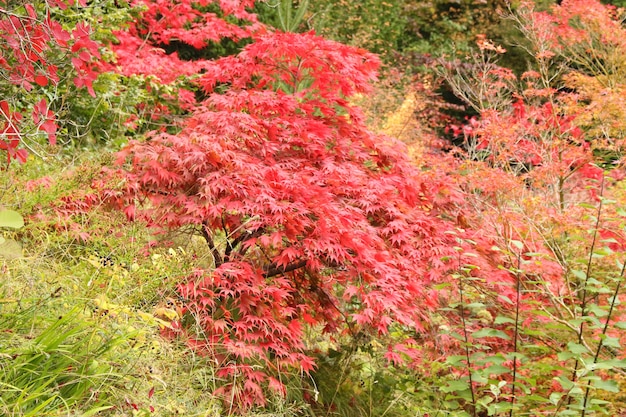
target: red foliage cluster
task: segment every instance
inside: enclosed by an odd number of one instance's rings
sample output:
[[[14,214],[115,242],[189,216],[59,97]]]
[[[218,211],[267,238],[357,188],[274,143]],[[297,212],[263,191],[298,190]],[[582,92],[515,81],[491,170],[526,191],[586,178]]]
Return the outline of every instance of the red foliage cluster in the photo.
[[[138,0],[131,3],[136,7],[144,8],[139,22],[135,22],[128,30],[114,32],[120,43],[111,46],[117,57],[115,65],[109,67],[126,76],[141,75],[156,77],[161,83],[170,84],[178,79],[195,75],[209,65],[209,61],[201,59],[193,61],[179,59],[177,52],[167,54],[163,48],[174,42],[200,49],[226,38],[237,41],[250,37],[254,34],[265,30],[264,26],[259,23],[255,14],[249,12],[245,9],[252,6],[255,1],[181,1],[174,4],[170,1],[158,1]],[[223,18],[224,14],[238,19],[239,24],[230,23]],[[209,6],[220,11],[220,15],[206,10]]]
[[[91,85],[97,75],[93,67],[92,59],[100,57],[98,44],[90,39],[90,27],[82,22],[71,31],[65,30],[60,23],[51,17],[50,7],[58,7],[64,9],[74,4],[73,0],[62,1],[56,0],[48,2],[45,10],[38,9],[32,4],[28,3],[16,6],[6,1],[0,2],[0,73],[5,80],[23,90],[29,92],[36,86],[43,87],[60,83],[59,69],[55,62],[55,54],[63,53],[69,54],[76,75],[73,81],[76,86],[87,88],[91,95],[96,96]],[[12,108],[12,104],[6,100],[0,100],[0,149],[6,151],[9,162],[14,159],[25,161],[27,156],[26,149],[20,149],[24,127],[23,108]],[[38,131],[46,132],[51,144],[56,144],[56,126],[54,113],[49,110],[46,99],[42,98],[32,109],[31,121]]]
[[[626,46],[626,40],[622,35],[623,28],[620,21],[620,13],[616,7],[586,0],[566,0],[557,5],[549,12],[536,12],[536,19],[543,17],[553,22],[552,30],[547,30],[545,34],[552,34],[555,50],[563,47],[567,48],[574,44],[581,44],[587,47],[596,46]]]

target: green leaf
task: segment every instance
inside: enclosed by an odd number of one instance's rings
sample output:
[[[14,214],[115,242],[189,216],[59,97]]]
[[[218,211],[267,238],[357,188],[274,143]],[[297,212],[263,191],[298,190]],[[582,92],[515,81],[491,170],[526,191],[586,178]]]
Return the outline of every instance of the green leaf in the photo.
[[[515,320],[511,318],[503,316],[497,316],[494,321],[494,324],[513,323],[514,325],[515,321]]]
[[[492,337],[501,338],[506,340],[510,340],[510,337],[505,333],[501,331],[495,329],[489,328],[485,328],[471,334],[473,338]]]
[[[488,404],[492,403],[495,399],[496,398],[493,398],[498,396],[501,394],[497,391],[495,391],[498,394],[494,394],[494,397],[486,396],[478,400],[477,403],[479,405],[486,408]],[[492,388],[496,388],[497,389],[498,388],[493,385],[491,385]],[[493,394],[495,392],[493,391],[492,391]]]
[[[444,401],[443,404],[447,410],[458,410],[460,407],[460,405],[458,401],[452,400],[448,400],[450,401]]]
[[[456,366],[463,363],[466,359],[466,356],[458,355],[451,355],[446,358],[446,363],[452,366]]]
[[[587,285],[587,289],[589,290],[594,289],[590,287],[593,285],[598,285],[600,286],[605,285],[602,282],[595,278],[591,277],[589,277],[586,283]]]
[[[500,375],[503,374],[511,372],[511,371],[512,370],[507,367],[500,365],[494,365],[487,367],[484,371],[488,374]]]
[[[575,385],[576,384],[571,381],[565,376],[563,375],[553,378],[562,386],[565,391],[570,391],[574,389]]]
[[[494,403],[488,406],[488,411],[489,415],[493,416],[500,415],[505,412],[510,410],[514,407],[510,402],[506,402],[502,402]]]
[[[487,356],[485,358],[485,362],[489,364],[490,365],[500,365],[510,359],[509,355],[504,355],[499,353],[499,354]],[[518,355],[519,358],[523,355],[516,353],[511,352],[511,355]]]
[[[589,304],[587,307],[587,313],[591,313],[595,315],[597,317],[604,317],[608,315],[608,312],[604,309],[596,304]]]
[[[519,361],[525,361],[527,358],[528,357],[524,354],[520,352],[510,352],[505,355],[504,356],[505,359],[510,361],[516,359]]]
[[[614,359],[603,361],[598,363],[601,364],[606,364],[610,366],[611,367],[607,369],[616,368],[626,368],[626,360]]]
[[[586,364],[585,368],[590,371],[601,370],[612,370],[616,368],[622,368],[626,367],[626,361],[622,360],[614,359],[602,361],[595,363]]]
[[[512,300],[506,296],[499,293],[498,298],[510,304],[514,304]]]
[[[525,395],[525,400],[534,402],[535,403],[539,404],[543,404],[551,402],[552,401],[548,399],[543,396],[536,394],[530,394],[526,396]]]
[[[483,371],[472,372],[472,380],[474,383],[481,384],[487,384],[489,381],[487,377],[485,376]]]
[[[619,339],[611,336],[605,336],[602,341],[603,342],[603,346],[619,349],[621,348],[621,346],[619,342]]]
[[[570,359],[576,356],[576,355],[570,352],[566,351],[562,351],[557,354],[557,359],[560,361],[565,361]]]
[[[609,255],[613,253],[613,252],[610,248],[604,247],[594,250],[594,252],[592,254],[592,258],[602,258]]]
[[[619,393],[620,389],[616,381],[612,380],[603,380],[599,380],[593,381],[592,386],[598,389],[614,393]]]
[[[5,227],[17,229],[24,227],[24,222],[23,218],[19,213],[12,210],[0,210],[0,227]]]
[[[569,342],[567,345],[569,351],[575,354],[582,354],[589,353],[587,348],[584,346],[580,344],[572,342]]]
[[[589,402],[592,404],[601,405],[607,405],[612,403],[613,402],[609,401],[598,399],[593,399]]]
[[[440,388],[440,390],[446,393],[457,392],[464,391],[469,389],[469,385],[467,381],[463,380],[456,380],[452,381],[449,381],[446,386]]]
[[[22,251],[22,247],[20,243],[12,239],[6,239],[2,238],[0,242],[0,258],[8,259],[9,260],[21,258],[23,255]]]
[[[563,393],[559,392],[554,392],[550,394],[549,400],[551,404],[557,405],[563,395]]]
[[[449,335],[453,338],[458,340],[462,342],[466,341],[465,340],[465,338],[460,334],[456,332],[451,332]]]
[[[620,243],[614,238],[609,238],[605,239],[601,239],[601,242],[606,243]]]

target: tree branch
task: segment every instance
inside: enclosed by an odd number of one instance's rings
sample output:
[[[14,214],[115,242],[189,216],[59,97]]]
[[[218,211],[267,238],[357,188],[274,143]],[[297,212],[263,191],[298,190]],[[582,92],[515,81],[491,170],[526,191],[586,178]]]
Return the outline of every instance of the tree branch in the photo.
[[[258,229],[253,232],[249,231],[244,231],[231,242],[228,243],[225,251],[224,258],[225,262],[228,262],[230,260],[230,256],[233,250],[240,244],[245,240],[258,236],[262,233],[262,229]],[[238,252],[242,255],[246,252],[241,250]]]
[[[268,266],[264,268],[265,272],[264,274],[264,278],[268,278],[296,270],[302,268],[306,266],[307,260],[302,260],[283,266],[277,266],[273,263]]]
[[[230,241],[229,240],[230,234],[227,226],[224,219],[223,214],[222,215],[221,219],[222,227],[222,228],[224,232],[226,246],[224,259],[226,260],[227,259],[227,255],[228,253],[229,255],[233,248]],[[234,230],[233,233],[235,232]]]
[[[219,252],[219,251],[215,245],[209,230],[209,228],[205,221],[202,225],[201,230],[202,236],[204,237],[213,256],[215,265],[216,268],[223,264],[223,260]]]
[[[266,228],[262,227],[258,229],[257,229],[251,233],[247,236],[245,237],[249,239],[258,237],[265,233],[265,229]],[[238,251],[239,256],[244,256],[250,246],[241,246],[239,250]],[[234,245],[233,243],[233,247],[236,247],[235,243]],[[242,239],[242,241],[244,240],[246,239]]]

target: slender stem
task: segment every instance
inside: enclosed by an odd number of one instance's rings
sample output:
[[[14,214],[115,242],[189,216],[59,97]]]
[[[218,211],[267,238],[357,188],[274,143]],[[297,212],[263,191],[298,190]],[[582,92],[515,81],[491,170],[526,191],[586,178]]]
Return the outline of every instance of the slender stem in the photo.
[[[603,205],[603,201],[602,197],[604,188],[604,177],[603,175],[600,186],[600,201],[598,205],[591,246],[589,251],[589,255],[586,268],[585,278],[582,289],[582,294],[580,298],[581,302],[581,321],[578,332],[578,344],[581,344],[583,340],[584,324],[584,317],[586,313],[587,305],[587,287],[590,276],[592,264],[593,256],[595,248]],[[576,376],[580,361],[577,358],[576,360],[572,376],[572,382],[576,381]]]
[[[246,230],[242,231],[232,242],[227,240],[227,245],[224,255],[224,261],[227,262],[230,260],[230,256],[233,250],[240,244],[245,240],[253,237],[254,233]]]
[[[226,248],[225,253],[230,254],[233,248],[229,239],[231,235],[234,231],[231,233],[228,228],[225,221],[223,214],[222,213],[221,222],[222,224],[222,228],[224,232]],[[227,255],[225,255],[224,258],[224,262],[227,262]]]
[[[565,192],[564,188],[565,178],[561,175],[558,179],[558,187],[559,207],[561,212],[565,212]]]
[[[619,281],[614,291],[609,310],[608,314],[605,321],[605,324],[602,331],[602,335],[606,335],[612,314],[623,280],[624,274],[626,270],[626,260],[624,260],[624,264],[622,266],[619,277]],[[591,382],[589,381],[586,388],[581,415],[581,417],[585,417],[586,412],[586,408],[589,396],[591,387]],[[603,346],[603,341],[602,337],[600,337],[593,361],[593,365],[597,363],[601,350]]]
[[[469,385],[472,399],[473,416],[476,417],[476,402],[473,384],[471,364],[470,356],[469,343],[468,331],[467,330],[465,314],[465,306],[463,288],[463,277],[461,273],[459,276],[460,308],[460,311],[462,324],[463,328],[466,358],[467,364]],[[459,254],[459,265],[461,265],[460,258]]]
[[[516,387],[517,365],[518,342],[519,324],[520,301],[521,297],[521,281],[520,277],[521,263],[521,250],[517,255],[516,287],[516,309],[515,314],[514,337],[513,341],[514,345],[513,353],[514,353],[513,373],[512,377],[511,402],[512,406],[508,416],[513,417],[513,407],[516,401]]]

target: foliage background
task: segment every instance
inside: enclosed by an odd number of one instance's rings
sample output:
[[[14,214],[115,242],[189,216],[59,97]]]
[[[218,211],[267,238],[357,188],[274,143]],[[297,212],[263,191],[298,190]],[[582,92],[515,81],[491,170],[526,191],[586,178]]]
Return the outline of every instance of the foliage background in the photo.
[[[225,94],[243,73],[219,81],[211,91],[198,83],[220,56],[233,61],[261,27],[250,14],[228,19],[214,3],[191,9],[203,17],[211,13],[233,25],[200,48],[164,37],[173,26],[145,32],[140,23],[147,7],[112,1],[52,9],[53,3],[34,4],[38,13],[47,11],[70,32],[81,22],[89,22],[103,61],[93,58],[101,73],[92,85],[94,95],[71,80],[76,69],[60,49],[50,54],[63,74],[55,85],[38,85],[29,91],[5,78],[0,87],[15,109],[28,113],[43,97],[54,114],[59,147],[51,146],[39,132],[19,144],[31,153],[24,164],[7,164],[0,174],[0,208],[17,211],[26,219],[24,227],[2,227],[0,303],[0,413],[6,415],[368,415],[582,415],[624,413],[623,308],[620,303],[624,263],[623,104],[624,39],[621,13],[591,1],[564,1],[560,6],[544,3],[507,4],[495,2],[414,2],[369,0],[362,2],[278,2],[254,5],[260,21],[287,29],[277,12],[290,13],[289,29],[297,33],[314,29],[320,35],[380,54],[384,67],[372,93],[353,96],[345,108],[361,104],[369,127],[405,141],[434,221],[449,226],[446,252],[430,259],[455,264],[431,287],[439,308],[427,310],[420,330],[404,324],[391,326],[385,335],[365,326],[358,332],[324,332],[321,321],[302,331],[303,352],[317,363],[312,373],[295,370],[278,374],[280,385],[262,387],[262,400],[242,408],[233,389],[241,375],[228,371],[236,361],[197,349],[204,309],[193,311],[178,286],[199,269],[214,270],[215,254],[202,238],[183,226],[154,236],[142,221],[129,222],[126,213],[108,209],[100,197],[105,172],[116,164],[113,155],[131,139],[145,139],[155,130],[179,139],[195,102]],[[122,32],[130,28],[153,46],[131,67]],[[144,62],[173,59],[186,77],[173,77]],[[27,12],[5,1],[0,16],[4,23],[8,11]],[[111,178],[104,189],[120,191],[123,183]],[[250,358],[251,369],[261,369],[269,362]],[[294,93],[286,82],[272,89]],[[3,141],[15,138],[5,127]],[[327,116],[341,121],[341,111]],[[341,284],[327,287],[341,294]]]

